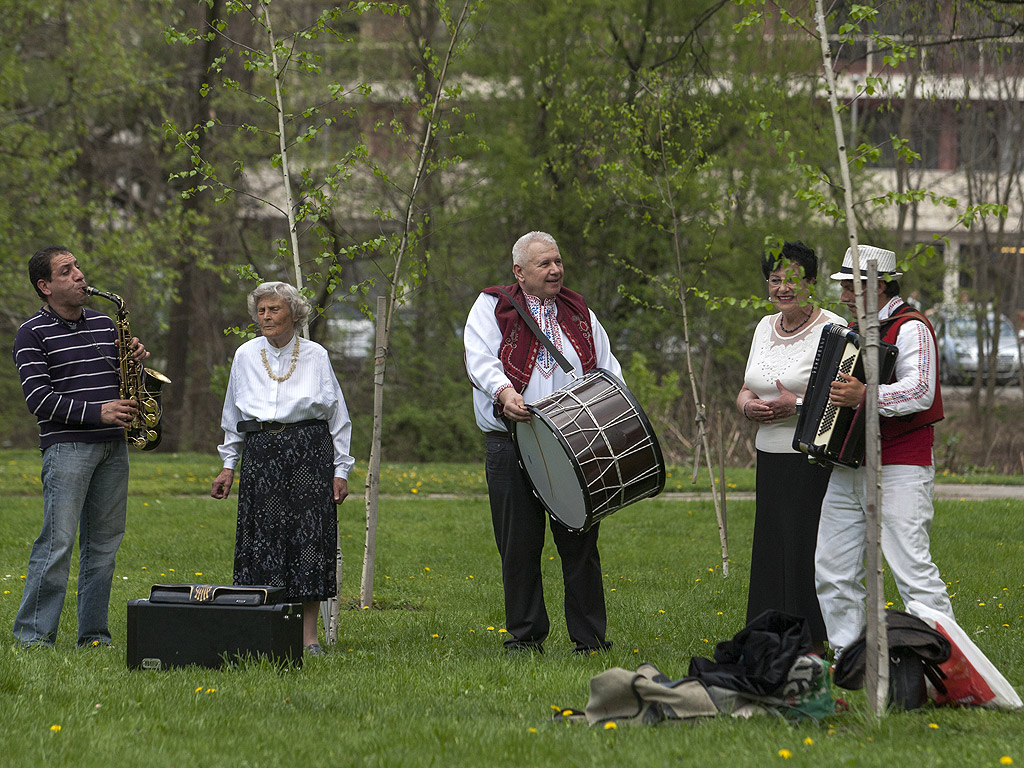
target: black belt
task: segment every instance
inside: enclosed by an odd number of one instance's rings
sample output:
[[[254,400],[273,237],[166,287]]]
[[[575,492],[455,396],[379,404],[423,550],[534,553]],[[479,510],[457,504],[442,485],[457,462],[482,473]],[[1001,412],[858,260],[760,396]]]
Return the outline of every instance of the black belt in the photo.
[[[491,437],[503,439],[511,439],[511,434],[507,431],[486,431],[483,433],[485,437]]]
[[[276,433],[287,429],[327,423],[320,419],[309,419],[292,423],[285,423],[274,421],[261,421],[253,419],[240,421],[236,424],[236,431],[241,434],[251,432],[269,432]]]

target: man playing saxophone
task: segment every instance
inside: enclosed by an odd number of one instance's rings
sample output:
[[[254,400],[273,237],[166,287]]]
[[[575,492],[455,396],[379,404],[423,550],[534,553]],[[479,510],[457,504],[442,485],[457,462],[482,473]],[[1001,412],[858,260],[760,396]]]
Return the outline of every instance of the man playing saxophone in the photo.
[[[66,247],[50,246],[35,253],[29,260],[29,278],[45,305],[18,329],[13,354],[28,408],[37,417],[42,455],[43,526],[31,552],[22,600],[12,633],[22,647],[53,647],[66,594],[75,530],[81,529],[77,601],[78,645],[109,645],[108,608],[116,554],[125,530],[128,477],[128,461],[125,430],[139,411],[134,400],[121,399],[117,331],[109,316],[84,308],[88,297],[86,279],[73,254]],[[131,355],[140,362],[150,355],[136,337],[130,340]]]

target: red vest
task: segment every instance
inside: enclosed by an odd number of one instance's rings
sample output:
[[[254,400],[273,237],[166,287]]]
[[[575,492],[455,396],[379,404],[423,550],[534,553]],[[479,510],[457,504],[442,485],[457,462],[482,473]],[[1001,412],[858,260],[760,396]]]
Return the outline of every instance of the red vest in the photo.
[[[529,382],[537,357],[542,346],[540,341],[528,327],[516,309],[496,287],[485,288],[483,293],[497,297],[495,316],[502,338],[498,356],[516,391],[522,394]],[[597,359],[590,319],[589,310],[583,297],[563,286],[554,299],[558,308],[557,317],[560,329],[569,340],[578,355],[585,373],[596,368]],[[529,313],[522,288],[517,284],[503,287]]]
[[[907,465],[930,466],[932,462],[932,448],[934,440],[934,429],[932,425],[944,417],[938,371],[938,359],[932,362],[936,369],[935,394],[932,405],[926,410],[898,417],[880,417],[881,457],[882,465]],[[900,327],[908,321],[919,321],[925,325],[933,339],[933,349],[938,350],[934,329],[925,316],[909,305],[903,304],[886,320],[881,323],[881,337],[884,342],[895,344]]]

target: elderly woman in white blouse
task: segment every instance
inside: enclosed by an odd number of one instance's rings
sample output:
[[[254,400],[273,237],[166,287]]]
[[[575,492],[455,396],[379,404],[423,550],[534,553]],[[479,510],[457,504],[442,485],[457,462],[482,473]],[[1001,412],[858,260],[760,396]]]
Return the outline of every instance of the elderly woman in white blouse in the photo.
[[[248,309],[263,335],[240,346],[233,360],[221,421],[225,441],[218,449],[224,467],[212,484],[211,496],[222,500],[229,495],[237,465],[241,462],[233,583],[284,586],[287,601],[303,603],[303,642],[307,655],[323,655],[317,632],[318,603],[337,594],[336,571],[337,508],[348,494],[347,477],[354,463],[350,452],[351,423],[344,397],[324,347],[299,335],[311,311],[308,303],[293,286],[279,281],[260,284],[248,297]]]

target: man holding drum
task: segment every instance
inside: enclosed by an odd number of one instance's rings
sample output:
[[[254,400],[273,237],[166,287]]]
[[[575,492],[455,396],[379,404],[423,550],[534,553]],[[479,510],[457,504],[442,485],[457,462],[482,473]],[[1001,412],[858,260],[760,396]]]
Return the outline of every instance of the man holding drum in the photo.
[[[527,405],[568,385],[573,381],[541,343],[497,285],[482,291],[470,312],[464,334],[466,368],[473,386],[476,423],[485,435],[487,480],[494,533],[502,564],[508,650],[541,650],[550,628],[543,596],[541,562],[547,515],[520,466],[506,421],[530,422]],[[551,234],[533,231],[519,238],[512,248],[514,283],[503,290],[529,312],[540,329],[576,370],[585,373],[600,367],[621,378],[621,367],[612,353],[606,333],[581,295],[563,287],[564,268],[558,247]],[[552,519],[550,527],[562,563],[567,630],[578,654],[606,650],[612,644],[605,639],[606,615],[598,543],[599,522],[580,534]]]

